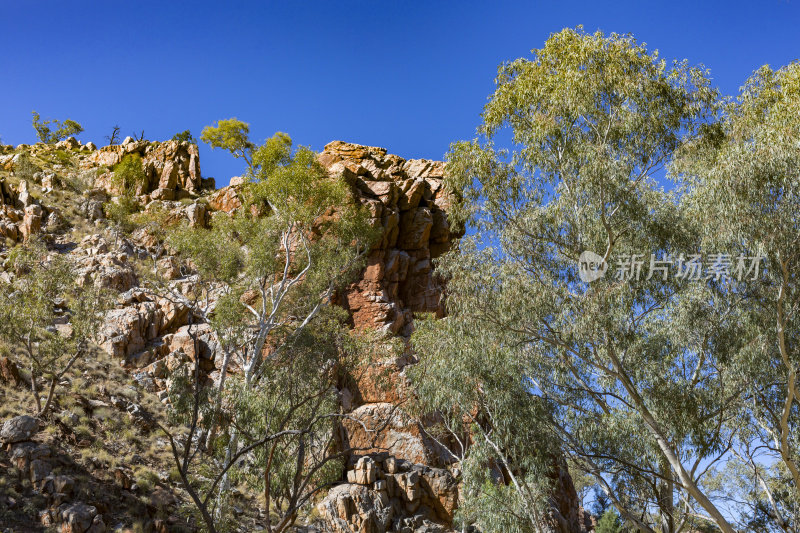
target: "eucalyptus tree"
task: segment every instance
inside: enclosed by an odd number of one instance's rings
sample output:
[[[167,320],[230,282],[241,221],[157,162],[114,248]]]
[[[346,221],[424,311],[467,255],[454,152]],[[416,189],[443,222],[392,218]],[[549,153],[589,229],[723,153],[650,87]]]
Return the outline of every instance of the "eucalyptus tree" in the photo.
[[[729,102],[721,134],[715,142],[687,146],[674,171],[686,188],[686,211],[704,235],[704,247],[729,250],[733,257],[748,256],[761,258],[751,274],[738,282],[726,285],[720,295],[743,309],[738,315],[737,336],[746,348],[731,363],[731,368],[743,376],[743,387],[747,400],[741,407],[736,423],[739,431],[735,456],[740,480],[745,471],[753,489],[750,518],[757,523],[759,514],[764,519],[763,528],[781,531],[797,531],[800,526],[800,462],[798,433],[800,429],[798,375],[800,360],[800,283],[800,175],[800,64],[793,63],[777,70],[764,66],[749,78],[735,101]],[[722,487],[723,492],[730,493],[732,487]]]
[[[61,140],[73,135],[76,135],[84,131],[83,127],[74,120],[68,119],[63,121],[53,120],[42,120],[38,112],[32,110],[32,125],[37,132],[37,136],[41,142],[48,144],[54,144]]]
[[[31,390],[36,407],[36,417],[47,417],[53,404],[58,386],[79,359],[88,355],[101,322],[101,314],[105,299],[103,293],[93,287],[78,287],[74,268],[64,256],[49,252],[41,241],[33,239],[12,249],[7,263],[12,273],[0,286],[0,339],[8,348],[19,351],[27,365]],[[40,379],[46,380],[47,385],[44,405],[41,398]]]
[[[246,124],[237,122],[232,128],[205,128],[202,138],[247,159],[248,179],[240,191],[245,205],[233,214],[217,213],[208,229],[183,227],[167,236],[167,242],[194,270],[196,292],[206,292],[199,318],[211,326],[222,357],[218,357],[220,377],[214,391],[202,385],[197,367],[175,382],[175,415],[191,429],[174,447],[176,462],[192,489],[192,496],[210,530],[223,521],[230,479],[243,479],[263,490],[268,510],[278,516],[268,522],[269,531],[283,531],[292,525],[300,509],[340,471],[335,462],[342,458],[332,445],[338,413],[335,388],[340,370],[346,367],[354,346],[342,332],[344,318],[330,306],[332,294],[359,271],[376,232],[368,225],[368,214],[353,198],[342,176],[328,176],[311,149],[294,147],[289,136],[280,132],[258,147],[249,141]],[[213,461],[200,461],[201,429],[209,432],[205,451]],[[196,308],[187,296],[173,290],[168,295]]]
[[[660,189],[657,180],[677,150],[688,143],[709,142],[718,135],[719,96],[702,69],[678,61],[670,66],[630,36],[587,34],[580,28],[553,34],[533,56],[501,65],[476,140],[454,143],[448,156],[447,185],[465,199],[449,213],[455,222],[471,224],[477,231],[440,261],[440,271],[448,280],[448,318],[422,327],[415,340],[421,359],[418,382],[430,393],[426,405],[472,423],[473,443],[486,433],[502,438],[509,450],[521,442],[534,446],[526,432],[532,427],[549,435],[538,440],[542,458],[554,445],[583,470],[592,475],[628,525],[643,531],[677,531],[706,519],[727,533],[734,529],[702,484],[709,464],[727,454],[732,438],[728,423],[742,380],[725,365],[726,354],[740,348],[717,340],[734,338],[735,324],[727,319],[724,302],[713,306],[715,280],[697,279],[698,227],[683,219],[677,195]],[[529,496],[536,491],[510,480],[521,504],[516,512],[519,530],[539,527]],[[597,268],[582,279],[578,263],[584,255]],[[493,461],[512,461],[494,450]],[[492,523],[475,518],[480,525],[492,531]],[[517,476],[534,465],[520,465]],[[465,462],[476,469],[485,462]]]

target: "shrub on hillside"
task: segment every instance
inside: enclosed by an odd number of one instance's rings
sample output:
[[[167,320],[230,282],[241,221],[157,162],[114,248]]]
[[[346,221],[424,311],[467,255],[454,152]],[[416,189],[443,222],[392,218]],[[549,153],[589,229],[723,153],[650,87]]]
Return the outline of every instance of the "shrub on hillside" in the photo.
[[[113,175],[112,182],[114,186],[121,195],[128,194],[137,194],[146,185],[147,179],[141,158],[138,154],[127,154],[113,169]]]

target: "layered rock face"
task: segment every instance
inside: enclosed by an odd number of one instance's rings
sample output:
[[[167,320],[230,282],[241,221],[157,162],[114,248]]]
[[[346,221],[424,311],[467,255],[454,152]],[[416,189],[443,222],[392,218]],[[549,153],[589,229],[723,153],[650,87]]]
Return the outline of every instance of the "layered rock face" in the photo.
[[[347,482],[334,488],[318,507],[328,528],[334,531],[359,531],[377,533],[391,531],[428,532],[449,531],[458,501],[458,463],[446,444],[426,433],[426,422],[412,418],[402,410],[402,404],[414,393],[404,371],[417,360],[408,349],[407,338],[413,330],[413,313],[428,312],[443,316],[442,286],[434,276],[432,260],[444,253],[462,233],[452,230],[446,212],[456,199],[443,188],[444,163],[419,159],[406,160],[383,149],[335,141],[326,146],[319,159],[331,174],[342,174],[354,187],[355,198],[369,208],[374,225],[382,228],[382,237],[370,254],[363,276],[339,297],[338,303],[349,310],[355,328],[379,330],[402,338],[407,349],[401,355],[377,345],[371,362],[357,372],[342,389],[342,402],[350,417],[342,421],[343,447],[360,450],[350,458]],[[566,469],[559,461],[552,474],[554,485],[552,515],[554,532],[588,531],[578,497]],[[403,465],[401,475],[395,474],[396,465]]]
[[[327,527],[335,531],[361,531],[379,533],[390,531],[449,531],[458,498],[457,473],[450,472],[455,457],[441,444],[427,434],[423,423],[409,416],[400,406],[413,392],[405,374],[406,367],[417,361],[409,351],[399,354],[387,344],[376,346],[370,363],[359,369],[341,389],[343,407],[350,413],[341,426],[343,448],[360,450],[350,457],[347,482],[334,488],[318,507]],[[337,303],[349,311],[354,328],[378,330],[390,337],[400,335],[404,345],[413,329],[413,314],[421,311],[443,315],[441,298],[443,287],[434,277],[432,260],[447,251],[460,234],[451,229],[446,212],[454,199],[443,188],[444,166],[442,162],[414,159],[406,160],[383,149],[336,141],[327,145],[318,159],[331,175],[342,175],[352,185],[355,198],[369,209],[374,226],[381,228],[381,237],[370,253],[362,277],[337,296]]]
[[[359,200],[369,208],[373,224],[382,228],[382,238],[368,258],[368,265],[361,280],[349,288],[338,301],[350,311],[355,327],[380,329],[393,333],[409,333],[412,312],[433,312],[441,315],[441,286],[434,281],[431,261],[449,249],[451,240],[461,235],[453,233],[447,219],[446,211],[453,199],[443,188],[444,163],[422,159],[404,159],[379,148],[334,141],[326,146],[318,160],[333,174],[341,174],[354,184]]]

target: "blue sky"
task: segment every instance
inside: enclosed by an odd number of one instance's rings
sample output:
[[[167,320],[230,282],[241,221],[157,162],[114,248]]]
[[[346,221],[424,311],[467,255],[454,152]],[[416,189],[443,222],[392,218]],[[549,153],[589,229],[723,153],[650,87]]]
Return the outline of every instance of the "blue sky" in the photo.
[[[45,118],[74,118],[87,129],[79,138],[101,145],[115,123],[120,125],[124,136],[143,129],[147,138],[160,141],[188,128],[198,137],[202,127],[218,119],[235,116],[250,123],[254,140],[260,141],[277,131],[287,131],[296,142],[318,149],[335,139],[380,146],[405,157],[441,158],[453,140],[472,137],[482,106],[491,92],[497,65],[541,46],[550,33],[581,24],[589,31],[631,33],[667,58],[686,58],[709,67],[716,84],[725,92],[734,95],[748,75],[761,64],[783,65],[800,56],[800,2],[782,0],[711,2],[473,2],[469,1],[275,2],[65,2],[25,0],[0,0],[0,139],[9,144],[35,142],[30,113],[35,109]],[[238,160],[201,144],[202,174],[216,178],[218,187],[243,170]]]

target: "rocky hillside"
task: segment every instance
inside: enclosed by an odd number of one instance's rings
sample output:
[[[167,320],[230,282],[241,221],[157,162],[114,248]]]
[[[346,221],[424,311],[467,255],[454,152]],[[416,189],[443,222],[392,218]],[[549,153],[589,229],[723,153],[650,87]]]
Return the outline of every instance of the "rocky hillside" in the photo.
[[[100,148],[71,139],[54,145],[0,146],[0,234],[7,240],[0,253],[4,265],[0,283],[14,278],[9,258],[15,244],[41,238],[50,253],[65,256],[74,264],[78,285],[108,288],[116,293],[116,305],[107,312],[91,357],[81,359],[62,384],[67,392],[57,398],[54,413],[44,421],[30,417],[30,379],[11,346],[4,346],[0,364],[0,530],[81,532],[126,531],[193,531],[198,529],[186,510],[191,504],[170,461],[168,444],[156,425],[165,422],[171,371],[183,361],[199,361],[208,380],[220,380],[217,342],[210,328],[200,323],[200,343],[189,336],[190,310],[176,301],[158,298],[142,287],[155,269],[180,293],[192,291],[192,267],[178,260],[155,234],[142,227],[123,234],[107,217],[108,208],[122,201],[114,170],[128,154],[140,160],[146,178],[135,184],[134,199],[144,211],[167,210],[170,221],[185,220],[192,226],[208,226],[216,218],[243,208],[242,180],[234,178],[229,186],[215,191],[214,180],[201,177],[197,146],[184,142],[135,141],[129,137],[122,144]],[[416,359],[407,347],[415,312],[442,313],[442,286],[433,274],[433,263],[460,235],[448,225],[447,210],[453,200],[442,187],[444,163],[419,159],[404,159],[383,149],[334,141],[318,157],[329,173],[345,175],[354,199],[368,207],[372,225],[383,229],[360,278],[336,296],[336,303],[348,311],[352,328],[377,330],[407,346],[400,357],[376,344],[372,360],[340,387],[341,405],[350,416],[341,423],[341,446],[363,450],[349,457],[340,482],[298,521],[308,530],[378,532],[393,531],[449,531],[458,502],[459,466],[447,445],[429,436],[423,423],[403,410],[402,405],[413,393],[404,372]],[[560,472],[554,502],[568,522],[565,531],[581,531],[584,519],[568,474]],[[263,530],[263,513],[251,495],[234,489],[242,532]]]

